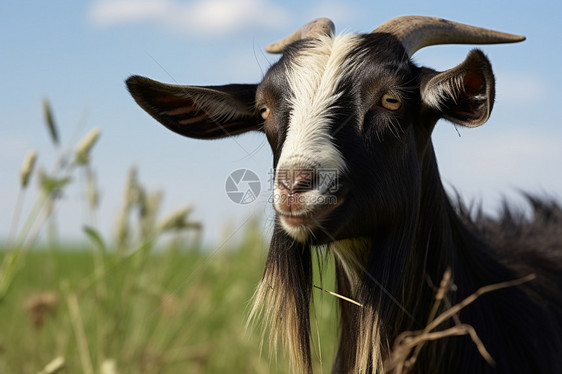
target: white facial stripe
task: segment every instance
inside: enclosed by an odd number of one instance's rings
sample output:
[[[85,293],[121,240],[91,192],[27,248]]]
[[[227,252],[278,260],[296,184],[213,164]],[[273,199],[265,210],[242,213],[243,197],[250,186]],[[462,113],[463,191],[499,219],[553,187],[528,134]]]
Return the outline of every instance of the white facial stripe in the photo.
[[[330,111],[334,111],[334,104],[341,94],[336,91],[339,83],[347,70],[344,63],[346,58],[358,42],[358,37],[352,34],[348,34],[332,38],[326,37],[313,41],[314,45],[300,52],[291,65],[288,76],[291,93],[290,101],[292,108],[287,134],[278,165],[279,169],[295,167],[305,167],[316,166],[328,169],[334,169],[342,172],[346,170],[345,160],[340,152],[332,142],[332,137],[329,132],[329,123]]]

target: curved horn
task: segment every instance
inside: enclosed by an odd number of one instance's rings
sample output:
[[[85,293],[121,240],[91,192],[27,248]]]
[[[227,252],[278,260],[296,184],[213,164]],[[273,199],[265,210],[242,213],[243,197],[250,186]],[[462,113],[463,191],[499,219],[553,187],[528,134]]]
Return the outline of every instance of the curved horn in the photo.
[[[373,33],[388,33],[394,35],[401,41],[409,56],[410,57],[421,48],[433,45],[446,44],[487,44],[510,43],[519,42],[525,40],[524,36],[516,35],[492,30],[458,23],[443,19],[434,17],[414,16],[404,16],[391,19],[384,23],[374,30]]]
[[[290,35],[276,42],[267,45],[265,49],[270,53],[282,53],[286,46],[300,39],[312,38],[323,35],[333,36],[335,32],[335,27],[332,21],[327,18],[318,18],[304,25],[300,28]]]

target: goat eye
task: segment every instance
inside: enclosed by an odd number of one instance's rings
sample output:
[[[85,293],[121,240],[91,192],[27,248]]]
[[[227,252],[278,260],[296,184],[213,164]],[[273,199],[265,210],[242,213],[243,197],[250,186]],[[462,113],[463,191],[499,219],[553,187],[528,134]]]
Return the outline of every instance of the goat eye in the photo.
[[[392,111],[396,111],[397,110],[401,107],[402,103],[399,98],[395,94],[389,93],[385,94],[384,94],[382,98],[381,105],[385,108]]]
[[[259,111],[259,112],[261,116],[264,120],[267,120],[271,113],[270,109],[266,107],[262,107]]]

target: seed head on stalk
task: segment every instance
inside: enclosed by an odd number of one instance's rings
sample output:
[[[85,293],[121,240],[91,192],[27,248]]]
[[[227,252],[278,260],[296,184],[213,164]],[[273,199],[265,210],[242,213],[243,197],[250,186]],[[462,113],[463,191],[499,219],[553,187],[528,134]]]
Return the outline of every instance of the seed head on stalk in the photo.
[[[59,146],[59,140],[58,133],[56,125],[49,101],[47,99],[43,99],[43,111],[46,125],[50,136],[52,141],[55,146]]]
[[[89,155],[92,148],[101,134],[100,130],[97,128],[92,129],[78,144],[75,151],[75,162],[80,165],[86,165],[89,161]]]
[[[24,160],[20,173],[21,186],[24,190],[27,187],[31,174],[33,171],[37,158],[37,152],[33,150],[29,151]]]

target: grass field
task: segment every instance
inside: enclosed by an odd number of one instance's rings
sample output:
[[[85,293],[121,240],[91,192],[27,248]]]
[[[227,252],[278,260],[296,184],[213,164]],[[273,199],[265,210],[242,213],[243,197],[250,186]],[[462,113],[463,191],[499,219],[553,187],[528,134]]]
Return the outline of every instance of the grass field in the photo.
[[[55,150],[55,166],[49,171],[35,169],[37,154],[30,150],[21,167],[20,186],[9,236],[4,244],[0,244],[0,373],[31,374],[73,373],[96,374],[153,373],[287,373],[288,369],[284,355],[269,352],[267,335],[262,348],[261,326],[246,326],[252,297],[263,270],[268,244],[259,229],[263,226],[256,221],[248,222],[242,241],[228,240],[214,248],[199,248],[201,223],[189,221],[190,207],[184,208],[160,218],[161,192],[148,191],[138,180],[136,168],[132,168],[125,183],[122,208],[114,225],[115,238],[103,238],[94,226],[85,226],[83,243],[77,246],[48,239],[49,246],[38,247],[40,233],[48,229],[60,195],[75,180],[81,181],[84,204],[91,217],[95,217],[99,204],[99,193],[90,154],[100,135],[99,129],[92,130],[74,147],[62,147],[49,103],[43,101],[45,123]],[[314,372],[328,372],[335,351],[336,333],[336,298],[315,289],[315,305],[312,315]],[[333,290],[333,264],[325,263],[326,275],[314,283]],[[32,176],[40,183],[37,201],[24,202]],[[33,206],[26,218],[22,216],[22,205]]]
[[[44,248],[27,252],[9,291],[0,305],[0,373],[38,373],[57,357],[64,357],[65,373],[288,373],[283,355],[270,360],[266,342],[260,354],[260,326],[245,327],[251,298],[262,271],[267,248],[256,224],[249,227],[243,240],[234,247],[226,247],[217,252],[172,246],[148,253],[138,252],[122,257],[114,251],[108,251],[100,258],[91,247],[73,248]],[[335,349],[335,334],[336,302],[333,297],[316,291],[316,310],[313,325],[315,372],[328,372]],[[327,287],[334,281],[325,275],[323,285]]]

